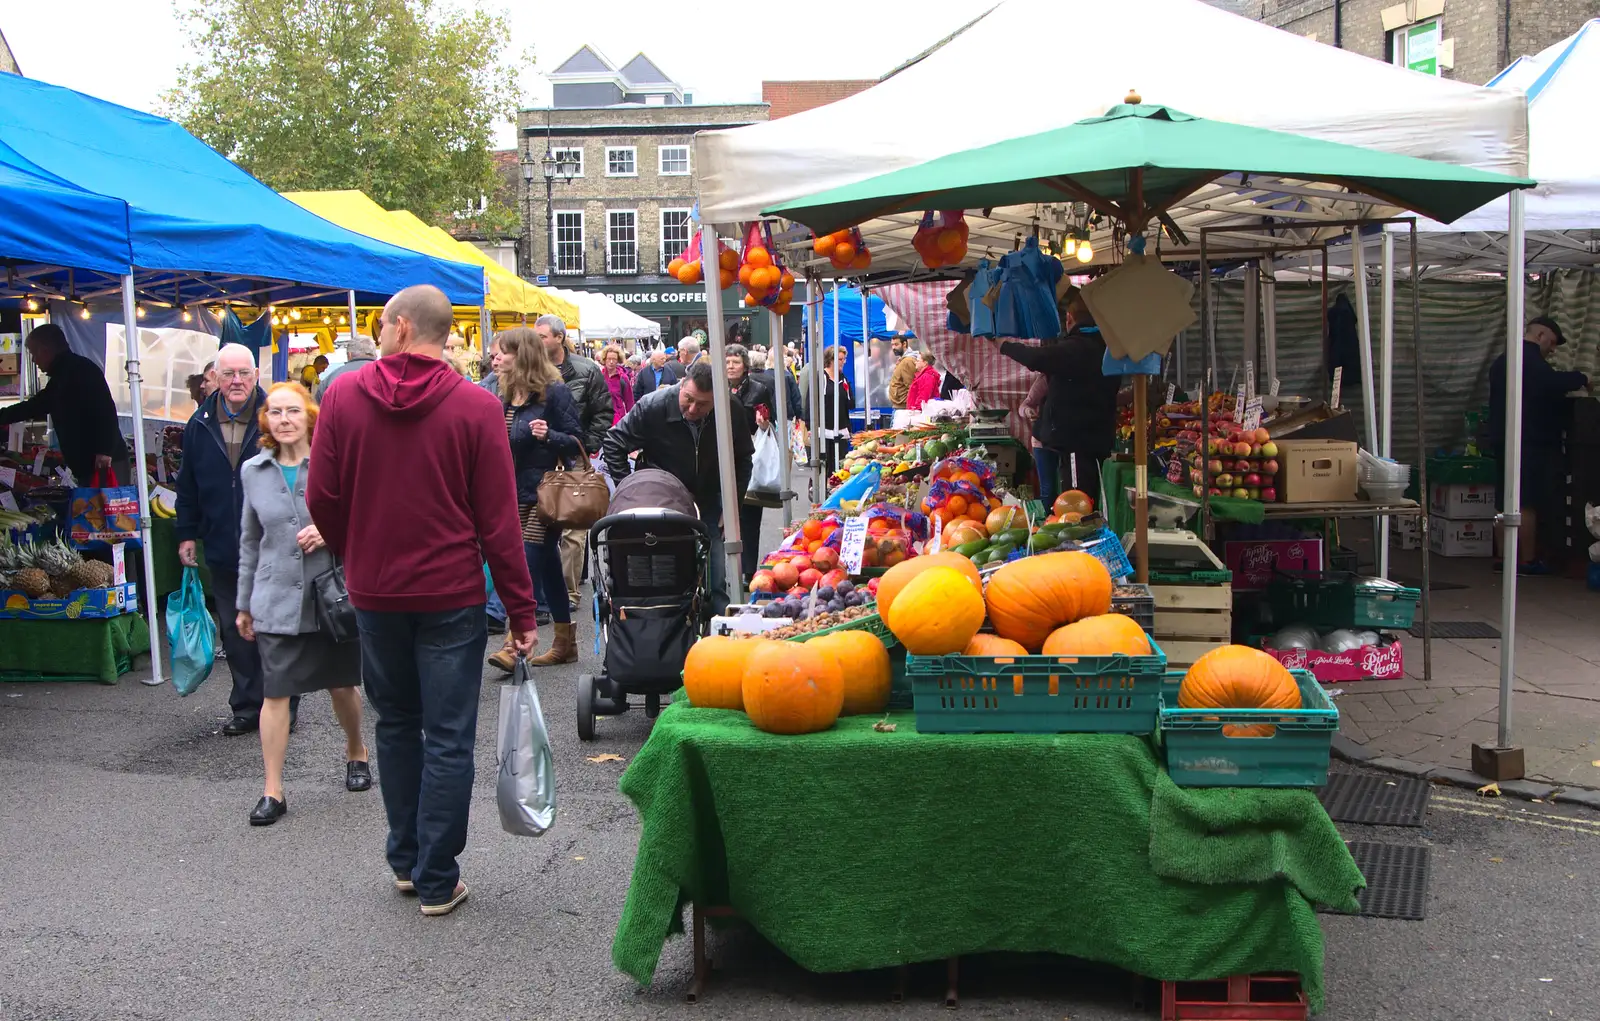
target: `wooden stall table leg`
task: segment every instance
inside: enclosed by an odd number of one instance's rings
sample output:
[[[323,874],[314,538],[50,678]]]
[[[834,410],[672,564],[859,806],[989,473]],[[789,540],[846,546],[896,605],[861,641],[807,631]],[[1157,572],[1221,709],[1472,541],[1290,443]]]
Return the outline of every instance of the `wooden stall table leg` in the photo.
[[[903,1002],[908,979],[908,966],[903,964],[896,966],[893,970],[893,981],[891,993],[891,1001],[895,1003]]]
[[[952,1009],[959,1006],[958,988],[958,971],[959,957],[953,956],[947,959],[947,989],[945,999],[945,1007]]]
[[[692,942],[693,978],[686,998],[688,1003],[694,1004],[698,1002],[703,992],[709,968],[705,952],[705,938],[704,921],[699,904],[695,903],[692,907]]]

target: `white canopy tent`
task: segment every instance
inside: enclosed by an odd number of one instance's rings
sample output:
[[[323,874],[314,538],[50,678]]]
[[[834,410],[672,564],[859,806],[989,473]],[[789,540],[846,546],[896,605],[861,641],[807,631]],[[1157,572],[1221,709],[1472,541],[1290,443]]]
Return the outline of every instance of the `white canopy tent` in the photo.
[[[661,326],[627,309],[605,295],[594,292],[548,287],[547,292],[578,305],[581,325],[578,332],[585,340],[596,341],[611,339],[660,339]]]

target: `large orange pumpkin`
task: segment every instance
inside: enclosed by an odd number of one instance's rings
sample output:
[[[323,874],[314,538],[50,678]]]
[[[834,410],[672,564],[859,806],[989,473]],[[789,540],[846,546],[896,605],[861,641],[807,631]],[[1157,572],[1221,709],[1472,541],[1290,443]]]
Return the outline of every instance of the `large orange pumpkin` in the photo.
[[[1137,655],[1148,655],[1152,652],[1149,640],[1139,623],[1124,614],[1108,613],[1082,619],[1057,629],[1044,640],[1042,651],[1045,655],[1076,656],[1097,656],[1118,654]]]
[[[1239,645],[1229,645],[1214,649],[1204,654],[1190,666],[1180,685],[1178,704],[1181,708],[1298,709],[1303,705],[1299,688],[1293,676],[1281,662],[1261,650]],[[1276,731],[1273,725],[1236,725],[1223,726],[1223,734],[1232,737],[1268,737]]]
[[[995,635],[980,632],[976,634],[962,651],[962,655],[988,657],[1007,657],[1028,655],[1028,650],[1015,641]]]
[[[846,630],[816,637],[804,643],[834,658],[839,666],[843,683],[844,697],[841,715],[881,714],[887,706],[891,687],[891,667],[888,651],[877,637],[863,630]]]
[[[930,568],[943,566],[957,570],[967,577],[975,588],[981,593],[982,581],[978,570],[969,559],[953,552],[942,552],[934,554],[912,557],[895,564],[880,578],[876,598],[878,612],[887,624],[889,610],[897,596],[911,580]]]
[[[1081,551],[1070,551],[1025,557],[1005,565],[989,579],[986,596],[989,619],[997,634],[1017,642],[1031,650],[1038,649],[1052,632],[1063,625],[1110,611],[1113,583],[1105,566],[1092,555]]]
[[[843,705],[844,687],[837,659],[807,644],[765,640],[751,640],[756,647],[749,655],[742,678],[742,694],[745,710],[756,727],[766,732],[780,734],[805,734],[829,729],[837,720]]]
[[[752,651],[760,644],[770,644],[758,639],[735,638],[728,636],[708,636],[700,639],[690,648],[684,663],[684,688],[694,707],[743,710],[742,683],[745,667]]]
[[[956,654],[964,649],[982,625],[986,613],[983,596],[968,576],[954,568],[935,565],[915,577],[897,595],[886,623],[908,652],[922,656]]]

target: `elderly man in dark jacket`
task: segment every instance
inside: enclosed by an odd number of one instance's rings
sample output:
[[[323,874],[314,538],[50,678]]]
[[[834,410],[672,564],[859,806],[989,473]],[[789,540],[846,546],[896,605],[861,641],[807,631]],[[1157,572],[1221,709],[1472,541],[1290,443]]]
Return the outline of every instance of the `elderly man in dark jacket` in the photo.
[[[612,397],[602,369],[595,361],[569,350],[565,322],[557,315],[542,315],[536,320],[534,328],[577,405],[583,429],[580,438],[585,452],[591,457],[596,457],[614,420]],[[579,605],[579,587],[582,580],[587,535],[578,530],[563,531],[560,545],[564,577],[571,606]],[[553,593],[545,593],[547,599],[555,598]]]
[[[184,428],[182,468],[178,476],[175,533],[180,561],[187,566],[198,565],[197,541],[203,543],[205,559],[211,573],[211,589],[233,683],[229,701],[233,716],[221,727],[224,735],[235,736],[257,730],[263,695],[262,667],[257,644],[242,637],[236,625],[243,499],[240,467],[259,452],[259,412],[265,398],[258,384],[254,352],[240,344],[227,344],[219,352],[216,364],[219,389],[201,404]]]
[[[603,448],[606,471],[618,482],[630,475],[629,452],[640,451],[638,466],[665,470],[683,482],[695,499],[701,520],[712,526],[713,547],[710,566],[711,612],[721,612],[727,601],[725,567],[721,535],[721,485],[713,405],[713,368],[703,362],[689,366],[687,377],[679,383],[656,390],[637,403],[608,433]],[[748,487],[752,468],[753,444],[744,407],[730,394],[731,425],[737,498],[741,498]]]

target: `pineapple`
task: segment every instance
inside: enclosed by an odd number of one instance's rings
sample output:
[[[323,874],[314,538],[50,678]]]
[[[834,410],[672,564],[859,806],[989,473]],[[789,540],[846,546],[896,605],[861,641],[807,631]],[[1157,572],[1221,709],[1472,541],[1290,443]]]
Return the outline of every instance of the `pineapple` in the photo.
[[[51,596],[58,599],[65,598],[74,590],[74,585],[66,575],[49,578],[49,592]]]
[[[55,542],[42,546],[37,554],[38,566],[53,577],[63,577],[83,563],[83,558],[75,549],[62,542],[58,536]]]
[[[38,555],[36,546],[30,541],[13,547],[18,567],[12,576],[12,585],[32,599],[42,598],[50,592],[50,579],[48,574],[38,566]]]

